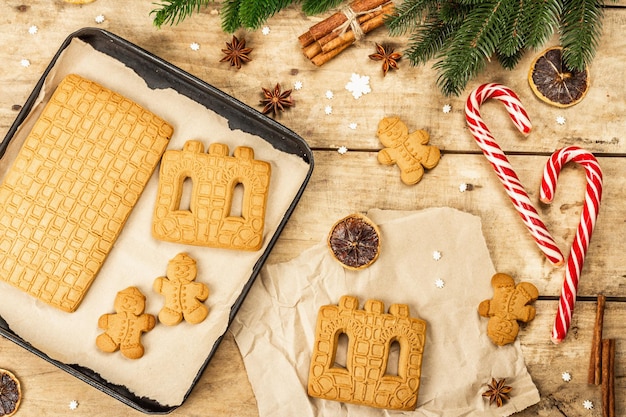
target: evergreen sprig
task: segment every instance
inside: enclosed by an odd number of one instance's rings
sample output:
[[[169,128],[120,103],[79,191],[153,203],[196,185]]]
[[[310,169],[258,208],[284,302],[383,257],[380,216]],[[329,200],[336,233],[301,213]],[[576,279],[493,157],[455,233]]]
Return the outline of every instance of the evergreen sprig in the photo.
[[[405,55],[413,65],[423,64],[432,59],[437,59],[433,66],[438,72],[437,84],[445,95],[459,95],[470,80],[482,71],[488,61],[494,56],[504,68],[513,69],[527,50],[539,48],[559,29],[561,44],[564,48],[564,61],[567,66],[575,70],[583,70],[593,59],[601,34],[604,0],[403,0],[386,22],[392,35],[411,34]]]
[[[302,3],[302,10],[307,16],[321,13],[337,6],[345,0],[223,0],[221,7],[221,25],[224,32],[232,33],[241,28],[250,29],[258,29],[272,16],[288,6],[298,3]],[[153,21],[156,26],[160,27],[166,24],[175,25],[215,0],[161,0],[156,9],[152,10]]]

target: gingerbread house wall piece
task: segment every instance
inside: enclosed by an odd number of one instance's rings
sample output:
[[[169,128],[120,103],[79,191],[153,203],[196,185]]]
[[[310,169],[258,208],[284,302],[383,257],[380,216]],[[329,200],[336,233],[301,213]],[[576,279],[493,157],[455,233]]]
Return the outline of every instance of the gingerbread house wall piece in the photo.
[[[409,306],[402,304],[391,305],[388,313],[384,313],[384,304],[377,300],[367,300],[362,310],[358,310],[358,298],[350,296],[342,296],[338,305],[329,305],[321,307],[318,315],[315,340],[309,373],[308,394],[314,397],[381,408],[403,410],[414,410],[417,403],[426,330],[426,322],[420,319],[410,317]],[[339,338],[344,333],[348,339],[347,355],[345,368],[335,364]],[[397,374],[393,375],[386,373],[392,343],[398,343],[400,348]]]
[[[155,238],[177,243],[243,250],[259,250],[262,245],[267,196],[271,171],[271,165],[264,161],[255,160],[253,148],[246,147],[236,147],[231,157],[227,145],[216,143],[211,144],[206,154],[203,145],[200,141],[191,140],[186,142],[182,150],[170,150],[164,153],[161,163],[157,200],[154,213],[152,232]],[[184,184],[188,179],[191,183],[191,193],[188,209],[180,208]],[[239,186],[243,188],[240,213],[232,213],[235,190]]]

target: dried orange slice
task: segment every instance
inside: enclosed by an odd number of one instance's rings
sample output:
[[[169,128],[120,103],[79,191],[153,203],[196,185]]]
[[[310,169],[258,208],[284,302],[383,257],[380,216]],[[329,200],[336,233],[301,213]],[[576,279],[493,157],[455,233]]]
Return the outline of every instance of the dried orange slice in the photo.
[[[589,88],[589,74],[587,68],[583,71],[572,70],[567,68],[563,60],[563,47],[552,47],[547,49],[537,56],[532,63],[530,69],[528,76],[529,83],[534,93],[543,101],[552,105],[563,108],[573,106],[582,100],[585,96]]]
[[[377,226],[370,219],[363,215],[356,213],[348,216],[336,222],[331,229],[328,238],[328,244],[332,254],[346,269],[357,270],[365,268],[374,263],[378,257],[380,252],[380,232]]]
[[[13,415],[17,412],[21,399],[21,390],[19,380],[10,372],[0,368],[0,417],[8,417]]]

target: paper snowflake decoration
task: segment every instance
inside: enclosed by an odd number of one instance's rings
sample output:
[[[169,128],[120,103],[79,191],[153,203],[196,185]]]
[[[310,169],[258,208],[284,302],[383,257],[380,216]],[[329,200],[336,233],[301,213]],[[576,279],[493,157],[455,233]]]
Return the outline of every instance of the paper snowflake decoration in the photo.
[[[342,155],[346,154],[348,150],[346,146],[340,146],[337,151],[338,153]]]
[[[592,401],[588,400],[584,400],[583,403],[583,407],[588,410],[594,409],[593,408],[594,406]]]
[[[444,288],[445,284],[445,283],[442,279],[438,279],[434,282],[436,287],[440,289]]]
[[[96,23],[100,24],[104,22],[105,20],[105,16],[101,14],[97,16],[96,15],[95,19],[94,19]]]
[[[369,85],[370,76],[360,76],[359,74],[353,73],[350,80],[345,87],[352,94],[355,99],[359,99],[363,95],[370,93],[371,89]]]
[[[266,36],[269,35],[270,31],[271,31],[269,27],[270,26],[266,26],[262,28],[262,34]]]
[[[447,104],[445,104],[442,108],[443,113],[447,114],[451,112],[452,108],[451,105]]]
[[[563,116],[557,116],[556,119],[557,124],[562,125],[564,125],[566,122],[566,118]]]
[[[194,42],[190,44],[190,49],[194,51],[198,51],[200,49],[200,45],[198,43]]]
[[[332,106],[328,105],[326,107],[325,105],[324,111],[326,115],[328,115],[332,114],[333,108],[332,110]]]
[[[468,184],[466,183],[461,183],[459,186],[459,192],[463,193],[464,192],[468,190]]]
[[[78,402],[76,400],[72,400],[69,404],[69,409],[72,410],[76,410],[78,406]]]
[[[570,382],[572,378],[571,374],[568,372],[563,372],[561,375],[563,381],[568,382]]]
[[[325,93],[325,97],[330,100],[334,98],[334,94],[331,90],[327,90]]]
[[[37,33],[38,31],[38,27],[35,25],[31,25],[28,30],[29,34],[33,35]]]
[[[30,66],[30,61],[27,59],[23,59],[20,61],[20,65],[25,68]]]
[[[303,85],[302,81],[299,81],[299,80],[295,82],[293,87],[295,90],[299,90],[302,89]]]
[[[435,261],[437,261],[441,259],[442,255],[440,251],[436,250],[437,251],[433,251],[432,256]]]
[[[351,123],[347,126],[352,130],[356,130],[357,128],[357,123],[351,122],[353,123]]]

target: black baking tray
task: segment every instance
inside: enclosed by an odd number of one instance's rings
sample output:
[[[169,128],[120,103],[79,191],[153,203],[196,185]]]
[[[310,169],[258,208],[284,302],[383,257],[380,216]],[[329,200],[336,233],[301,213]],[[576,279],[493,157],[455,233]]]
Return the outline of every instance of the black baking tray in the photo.
[[[151,89],[171,88],[197,102],[227,119],[231,129],[238,129],[260,137],[282,152],[298,156],[309,165],[309,171],[265,249],[254,266],[252,273],[239,296],[231,308],[229,319],[230,324],[240,307],[298,202],[311,176],[314,164],[312,151],[304,139],[286,127],[207,83],[120,37],[108,31],[95,28],[82,28],[67,37],[44,72],[18,115],[0,144],[0,158],[4,155],[8,145],[19,127],[28,115],[36,100],[47,76],[55,65],[61,54],[69,45],[73,39],[77,38],[91,46],[96,50],[112,57],[123,63],[142,77]],[[167,414],[180,406],[165,406],[151,399],[136,396],[125,387],[113,384],[103,379],[94,371],[77,365],[62,363],[49,357],[43,352],[35,348],[11,330],[9,325],[0,315],[0,334],[6,338],[90,385],[115,398],[127,405],[147,414]],[[185,396],[186,399],[212,358],[223,337],[223,334],[214,344]]]

